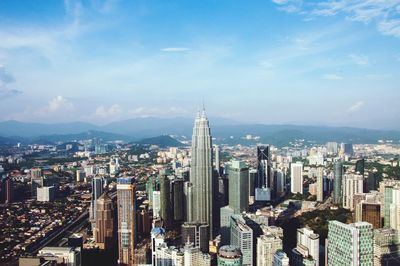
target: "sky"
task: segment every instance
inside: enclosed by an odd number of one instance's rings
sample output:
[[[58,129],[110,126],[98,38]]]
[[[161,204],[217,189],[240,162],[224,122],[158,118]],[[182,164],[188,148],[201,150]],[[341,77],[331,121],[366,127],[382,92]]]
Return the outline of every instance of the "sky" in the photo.
[[[400,0],[251,0],[200,0],[196,1],[134,0],[68,0],[62,1],[0,0],[0,121],[11,120],[52,123],[56,122],[85,121],[97,124],[137,117],[194,117],[197,110],[204,104],[209,116],[222,117],[238,121],[272,124],[287,124],[345,126],[384,129],[400,129]]]

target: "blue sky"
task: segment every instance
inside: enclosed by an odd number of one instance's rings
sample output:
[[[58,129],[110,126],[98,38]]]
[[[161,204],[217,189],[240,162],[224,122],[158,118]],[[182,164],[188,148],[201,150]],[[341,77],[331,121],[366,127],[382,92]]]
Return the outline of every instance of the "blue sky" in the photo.
[[[28,1],[0,0],[0,120],[40,121],[45,122],[87,121],[99,124],[127,118],[147,116],[171,117],[178,116],[193,116],[204,100],[209,115],[229,118],[241,121],[281,124],[285,123],[376,128],[400,128],[400,0],[327,0],[317,1],[285,0],[241,1],[237,0],[157,1],[88,0],[82,1]]]

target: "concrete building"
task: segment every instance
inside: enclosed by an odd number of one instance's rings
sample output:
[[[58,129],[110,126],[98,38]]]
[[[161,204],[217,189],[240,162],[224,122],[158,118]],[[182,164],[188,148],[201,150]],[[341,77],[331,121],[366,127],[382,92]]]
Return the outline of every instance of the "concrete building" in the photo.
[[[303,163],[301,162],[291,163],[291,193],[295,194],[298,193],[303,194]]]
[[[247,225],[242,217],[238,215],[233,215],[231,218],[231,237],[230,242],[232,246],[236,246],[241,250],[243,258],[243,265],[252,266],[253,264],[253,230]]]
[[[218,252],[217,263],[218,266],[241,266],[242,264],[242,255],[240,250],[238,247],[234,246],[225,245],[220,248]]]
[[[75,266],[80,266],[82,265],[81,258],[81,249],[80,247],[76,248],[68,247],[46,247],[38,251],[38,253],[37,257],[41,257],[48,261],[56,261],[58,265]]]
[[[152,265],[155,266],[157,261],[157,256],[156,252],[157,248],[164,244],[165,242],[165,229],[164,229],[160,227],[156,227],[151,230],[151,242],[152,260]]]
[[[272,265],[274,258],[275,253],[283,248],[282,240],[279,234],[267,233],[266,233],[257,238],[257,256],[256,265],[259,266],[268,265]]]
[[[304,264],[319,266],[319,235],[314,233],[313,230],[306,228],[302,228],[297,230],[297,247],[292,250],[293,266],[303,266]]]
[[[323,202],[324,198],[324,189],[323,185],[324,169],[323,167],[318,167],[317,170],[317,180],[316,184],[317,188],[317,201],[319,202]]]
[[[206,253],[208,252],[209,244],[209,225],[205,223],[204,224],[192,223],[184,223],[182,226],[182,239],[183,243],[189,243],[193,244],[194,247],[199,247],[199,248],[202,252]]]
[[[112,199],[105,193],[97,199],[96,208],[96,226],[93,232],[95,239],[96,243],[100,249],[109,249],[113,246],[114,238],[114,205]]]
[[[91,196],[90,215],[90,219],[92,224],[92,228],[94,228],[96,227],[95,222],[96,224],[96,210],[97,210],[96,206],[97,200],[103,193],[104,181],[102,177],[94,177],[91,182],[92,188]]]
[[[135,265],[134,259],[135,257],[136,235],[135,236],[136,216],[136,198],[135,194],[136,188],[133,177],[126,177],[122,178],[117,178],[117,193],[118,227],[118,261],[119,265],[126,266],[131,266]]]
[[[54,201],[55,197],[55,190],[54,186],[49,186],[51,187],[38,187],[37,190],[37,201],[44,202],[50,202]]]
[[[373,238],[374,240],[373,229],[371,224],[364,222],[359,222],[351,224],[345,224],[338,221],[329,221],[327,245],[327,266],[340,266],[344,265],[353,266],[362,266],[373,265],[372,263],[374,255]]]
[[[343,208],[349,209],[349,210],[353,211],[355,207],[354,204],[353,198],[355,194],[363,194],[364,179],[362,175],[354,174],[345,174],[343,180]]]
[[[161,201],[161,196],[160,191],[155,191],[151,192],[153,193],[152,205],[153,211],[153,217],[155,218],[159,218],[160,216],[160,206],[161,204],[160,199]]]
[[[184,248],[184,265],[199,266],[211,266],[211,258],[209,254],[201,252],[200,248],[196,247],[191,244],[187,244]]]
[[[274,255],[272,266],[289,266],[289,259],[287,255],[284,251],[280,250],[279,249]],[[268,264],[263,264],[266,265]]]
[[[399,234],[397,230],[391,229],[375,229],[374,232],[374,256],[373,265],[375,266],[388,265],[386,266],[393,265],[400,265],[400,249]]]

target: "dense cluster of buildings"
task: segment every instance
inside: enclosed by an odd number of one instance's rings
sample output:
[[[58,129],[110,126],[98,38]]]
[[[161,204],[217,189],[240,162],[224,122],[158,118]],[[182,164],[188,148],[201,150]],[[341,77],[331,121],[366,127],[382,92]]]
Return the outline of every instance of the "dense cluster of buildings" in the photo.
[[[65,152],[77,159],[72,162],[36,167],[17,173],[8,173],[0,180],[1,223],[16,225],[12,227],[0,226],[0,244],[8,243],[0,254],[2,263],[19,256],[19,265],[83,265],[87,254],[93,258],[115,257],[114,265],[130,266],[135,265],[173,266],[202,265],[291,266],[348,265],[395,265],[400,262],[400,182],[371,167],[367,163],[378,161],[393,166],[394,161],[379,156],[385,144],[378,144],[378,149],[372,146],[330,142],[325,145],[306,144],[304,140],[297,140],[279,149],[271,145],[241,146],[214,145],[207,117],[204,110],[196,116],[190,148],[161,149],[151,145],[139,154],[131,154],[132,144],[114,146],[95,141],[65,145]],[[332,220],[317,226],[325,217],[299,224],[289,235],[285,222],[316,211],[346,213],[346,219]],[[64,228],[80,234],[80,242],[74,245],[64,233]],[[17,187],[25,187],[26,202],[17,201]],[[57,151],[53,146],[34,147],[50,153]],[[390,144],[390,152],[398,151]]]

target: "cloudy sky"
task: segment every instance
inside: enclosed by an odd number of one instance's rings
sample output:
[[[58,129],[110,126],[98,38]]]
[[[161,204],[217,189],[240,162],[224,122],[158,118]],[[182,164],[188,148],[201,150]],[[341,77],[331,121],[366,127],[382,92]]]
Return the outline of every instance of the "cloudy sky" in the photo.
[[[204,100],[209,115],[234,119],[240,121],[280,124],[284,123],[381,128],[400,128],[400,0],[331,0],[313,1],[291,0],[206,0],[190,1],[140,0],[29,1],[1,0],[0,5],[0,120],[40,121],[45,122],[87,121],[100,124],[127,118],[149,116],[171,117],[180,116],[192,117]]]

